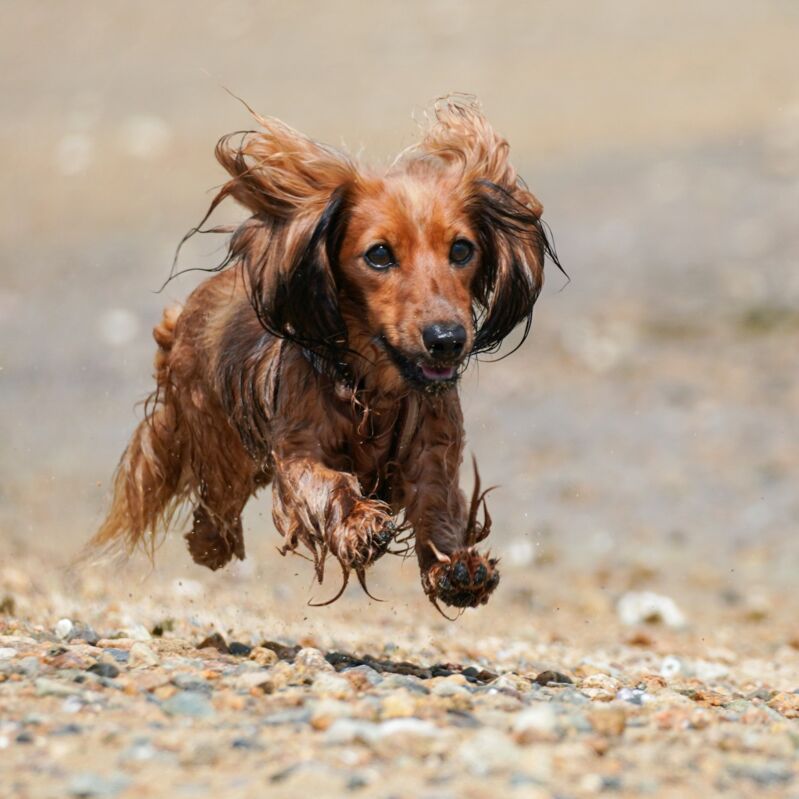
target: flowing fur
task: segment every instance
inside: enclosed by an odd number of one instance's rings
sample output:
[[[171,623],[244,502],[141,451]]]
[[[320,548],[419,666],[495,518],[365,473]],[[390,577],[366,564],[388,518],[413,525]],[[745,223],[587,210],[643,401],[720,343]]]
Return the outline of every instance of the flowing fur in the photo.
[[[155,550],[159,537],[183,505],[194,508],[187,542],[192,558],[214,570],[245,554],[240,514],[250,495],[272,483],[274,522],[284,539],[283,554],[302,546],[311,553],[320,583],[328,556],[340,562],[345,582],[353,571],[364,586],[367,566],[412,534],[425,591],[432,600],[463,608],[484,603],[499,581],[496,560],[474,549],[491,529],[478,477],[471,503],[457,485],[465,438],[456,380],[471,355],[492,350],[520,323],[528,333],[533,308],[540,291],[546,254],[560,267],[541,221],[542,206],[518,178],[508,159],[509,149],[471,98],[451,97],[438,104],[425,136],[380,174],[274,120],[254,115],[262,129],[224,137],[217,146],[216,157],[230,176],[215,197],[197,232],[224,198],[234,198],[250,212],[238,228],[212,228],[231,235],[228,254],[220,269],[193,292],[183,307],[168,308],[156,329],[155,389],[117,469],[111,510],[90,547]],[[466,346],[443,361],[421,342],[426,326],[445,323],[465,329]],[[396,262],[388,269],[373,268],[364,253],[377,241],[392,249]],[[472,242],[474,254],[469,263],[452,263],[449,253],[454,239]]]

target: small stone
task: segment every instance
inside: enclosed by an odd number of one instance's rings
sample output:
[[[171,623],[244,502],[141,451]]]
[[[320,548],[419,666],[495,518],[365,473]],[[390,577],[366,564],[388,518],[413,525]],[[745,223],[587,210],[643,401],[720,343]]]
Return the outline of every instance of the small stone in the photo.
[[[123,632],[125,636],[133,641],[148,641],[152,639],[152,636],[147,628],[143,625],[137,622],[133,622],[124,628]]]
[[[379,685],[384,681],[384,677],[374,669],[367,665],[361,665],[355,667],[349,668],[341,672],[342,676],[348,680],[356,690],[367,690],[371,687]]]
[[[573,680],[567,675],[560,672],[550,670],[546,670],[541,672],[534,678],[533,682],[539,685],[544,686],[551,684],[573,684]]]
[[[490,688],[500,691],[516,694],[526,692],[529,688],[529,683],[517,675],[511,674],[503,674],[488,684]]]
[[[197,646],[198,649],[213,648],[223,654],[229,654],[229,648],[222,635],[217,632],[215,632],[201,641]]]
[[[513,724],[513,731],[517,741],[524,744],[541,741],[554,741],[558,739],[559,735],[558,717],[555,709],[551,704],[540,702],[517,714]]]
[[[184,766],[204,766],[213,765],[217,763],[219,759],[219,753],[218,749],[211,740],[196,741],[192,740],[180,754],[179,763]]]
[[[182,690],[193,691],[209,694],[212,692],[212,686],[203,677],[192,672],[188,673],[178,673],[173,676],[171,682],[178,688]]]
[[[458,757],[467,769],[475,776],[482,777],[495,772],[510,771],[518,766],[520,758],[520,752],[519,748],[512,738],[505,733],[490,727],[476,732],[468,739],[462,743],[458,750]]]
[[[229,644],[228,649],[229,654],[235,656],[246,657],[250,656],[253,648],[240,642],[234,641]]]
[[[69,640],[70,637],[74,629],[74,624],[69,618],[62,618],[55,624],[54,631],[55,635],[62,640]]]
[[[130,654],[129,650],[112,647],[104,649],[104,654],[106,654],[113,658],[116,662],[123,663],[127,663],[129,660]]]
[[[465,679],[459,675],[453,675],[452,677],[440,678],[431,681],[430,691],[434,695],[441,697],[453,697],[457,696],[470,697],[472,692],[465,686]]]
[[[38,696],[47,696],[68,697],[79,693],[80,689],[78,685],[65,683],[45,677],[42,677],[35,680],[35,688]]]
[[[627,625],[636,625],[644,623],[662,623],[669,627],[676,628],[681,628],[685,626],[686,620],[684,615],[672,598],[652,592],[646,591],[642,592],[629,592],[623,595],[617,605],[617,612],[620,620]]]
[[[323,654],[320,650],[314,648],[306,647],[298,651],[294,660],[294,664],[297,668],[305,671],[311,673],[322,671],[335,672],[334,668],[325,658]]]
[[[339,718],[348,718],[351,714],[351,706],[345,702],[329,699],[325,699],[315,703],[311,711],[310,720],[311,727],[316,730],[325,731]]]
[[[114,775],[106,777],[92,773],[83,773],[73,777],[68,784],[67,791],[70,796],[79,797],[80,799],[92,797],[114,797],[129,786],[129,779],[122,775]]]
[[[87,669],[90,672],[102,677],[110,679],[116,678],[119,674],[119,669],[113,664],[105,662],[96,662]]]
[[[617,737],[622,735],[626,727],[626,713],[623,707],[619,706],[596,707],[589,711],[588,715],[588,719],[594,729],[598,734],[610,737]]]
[[[0,647],[0,660],[9,659],[14,658],[17,654],[17,650],[13,648],[9,647]]]
[[[386,719],[404,718],[411,717],[416,713],[416,703],[410,695],[406,692],[398,692],[387,695],[382,701],[380,707],[380,712],[381,718]]]
[[[42,665],[38,658],[34,656],[28,656],[19,660],[15,665],[17,672],[25,675],[29,677],[34,677],[38,675],[42,669]]]
[[[337,699],[345,699],[351,697],[354,692],[353,687],[349,680],[335,673],[324,672],[320,672],[313,678],[312,690],[320,696]]]
[[[160,661],[155,652],[148,646],[141,642],[135,642],[130,649],[128,664],[131,668],[150,668],[158,665]]]
[[[164,712],[171,716],[186,716],[198,718],[213,716],[214,712],[213,706],[207,696],[202,693],[191,691],[182,691],[176,693],[161,703],[161,707]]]
[[[604,674],[593,674],[582,681],[580,688],[581,692],[586,696],[595,701],[611,701],[616,698],[617,693],[621,687],[619,680]]]
[[[262,666],[270,666],[274,664],[278,661],[278,655],[271,649],[259,646],[253,648],[249,654],[249,659]]]
[[[638,688],[632,689],[624,687],[618,691],[616,698],[622,701],[639,706],[652,699],[651,695],[644,690]]]
[[[786,718],[792,719],[799,718],[799,694],[783,692],[778,692],[768,703],[768,707],[778,712]]]
[[[274,689],[270,672],[265,670],[245,673],[240,675],[235,679],[234,686],[235,690],[251,693],[272,693]]]
[[[664,678],[668,680],[672,679],[680,674],[687,675],[687,669],[681,660],[674,656],[667,656],[662,660],[660,671],[660,675]]]

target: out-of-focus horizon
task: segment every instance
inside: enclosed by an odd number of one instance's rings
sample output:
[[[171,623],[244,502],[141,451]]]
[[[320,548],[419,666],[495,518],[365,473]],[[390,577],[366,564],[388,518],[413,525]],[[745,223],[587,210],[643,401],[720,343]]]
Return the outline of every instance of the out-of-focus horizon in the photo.
[[[157,294],[181,235],[200,218],[223,172],[212,156],[219,135],[253,125],[247,111],[221,87],[316,138],[384,163],[417,135],[412,117],[449,90],[477,94],[491,122],[510,140],[514,164],[542,201],[571,284],[550,268],[530,342],[501,364],[482,363],[464,383],[469,446],[479,457],[484,481],[502,485],[493,498],[497,548],[510,564],[533,563],[546,549],[611,554],[664,546],[711,547],[722,553],[761,547],[773,569],[795,570],[797,431],[797,332],[799,328],[799,181],[799,11],[792,2],[565,2],[308,3],[5,3],[0,52],[0,158],[5,189],[0,198],[0,534],[3,549],[54,550],[69,559],[101,516],[112,470],[136,419],[131,406],[150,391],[151,332],[165,302],[184,298],[203,275],[189,274]],[[225,241],[202,238],[182,253],[182,268],[219,261]],[[268,513],[250,515],[248,543],[277,559]]]

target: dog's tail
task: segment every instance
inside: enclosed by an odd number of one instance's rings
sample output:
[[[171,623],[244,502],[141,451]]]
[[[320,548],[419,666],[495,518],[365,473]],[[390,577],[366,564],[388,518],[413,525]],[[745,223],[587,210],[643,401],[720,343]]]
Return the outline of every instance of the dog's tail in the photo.
[[[174,304],[165,310],[161,321],[154,329],[153,334],[158,346],[155,361],[156,389],[145,403],[145,416],[134,432],[115,472],[112,504],[106,519],[88,545],[83,557],[131,551],[141,544],[152,557],[160,534],[184,499],[181,487],[185,444],[180,433],[179,409],[175,401],[170,379],[170,358],[175,340],[175,328],[183,307]]]

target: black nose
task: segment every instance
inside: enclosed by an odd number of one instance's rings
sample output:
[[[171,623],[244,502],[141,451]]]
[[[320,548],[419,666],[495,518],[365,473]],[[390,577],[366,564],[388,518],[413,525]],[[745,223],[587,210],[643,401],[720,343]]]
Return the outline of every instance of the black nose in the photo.
[[[443,360],[450,360],[460,355],[466,341],[466,331],[461,324],[435,323],[426,327],[422,332],[422,336],[425,347],[433,358]]]

